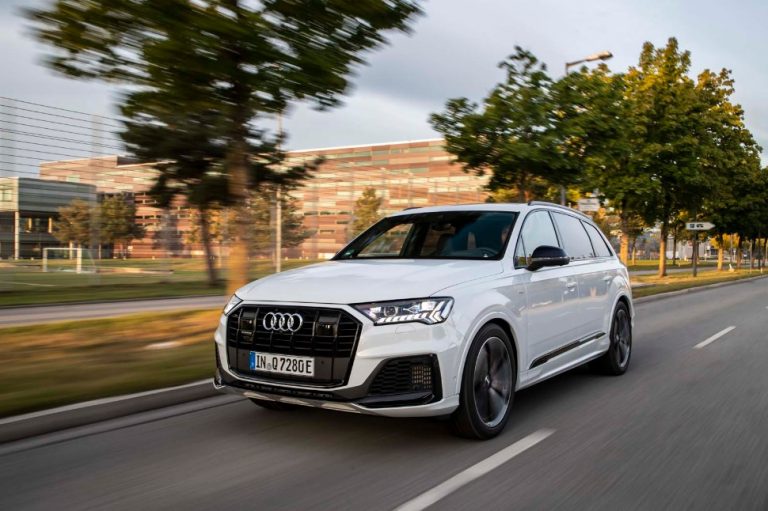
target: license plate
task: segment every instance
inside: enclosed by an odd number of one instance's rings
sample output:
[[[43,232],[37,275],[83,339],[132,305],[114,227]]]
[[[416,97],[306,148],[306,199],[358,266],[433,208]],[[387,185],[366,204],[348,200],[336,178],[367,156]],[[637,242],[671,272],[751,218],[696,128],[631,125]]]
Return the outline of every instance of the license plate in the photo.
[[[251,351],[249,364],[252,371],[258,371],[290,375],[314,377],[314,359],[311,357],[306,357],[255,352]]]

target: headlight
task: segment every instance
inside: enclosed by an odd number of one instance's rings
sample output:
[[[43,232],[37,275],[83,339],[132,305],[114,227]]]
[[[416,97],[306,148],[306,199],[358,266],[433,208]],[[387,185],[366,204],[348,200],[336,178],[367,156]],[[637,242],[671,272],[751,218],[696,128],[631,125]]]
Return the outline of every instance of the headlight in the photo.
[[[232,295],[228,302],[225,306],[223,310],[223,314],[226,315],[230,312],[239,304],[244,300],[240,299],[237,295]]]
[[[453,298],[442,297],[444,298],[429,298],[371,303],[354,305],[354,307],[372,320],[375,325],[381,325],[410,322],[419,322],[430,325],[440,323],[446,320],[452,308]]]

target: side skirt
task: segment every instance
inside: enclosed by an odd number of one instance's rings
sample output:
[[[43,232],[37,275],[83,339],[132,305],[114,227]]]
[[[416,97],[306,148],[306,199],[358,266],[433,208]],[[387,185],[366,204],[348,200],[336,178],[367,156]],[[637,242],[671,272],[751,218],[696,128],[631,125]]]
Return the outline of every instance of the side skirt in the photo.
[[[588,343],[600,339],[607,334],[604,332],[595,332],[552,351],[539,357],[532,362],[529,369],[533,369],[548,362],[553,359],[570,351]]]

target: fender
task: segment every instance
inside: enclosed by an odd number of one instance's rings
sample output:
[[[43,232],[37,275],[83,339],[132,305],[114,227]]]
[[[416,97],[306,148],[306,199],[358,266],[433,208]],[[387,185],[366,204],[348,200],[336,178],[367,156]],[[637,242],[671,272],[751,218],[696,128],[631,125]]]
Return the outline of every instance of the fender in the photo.
[[[485,325],[494,320],[500,320],[507,324],[512,334],[511,340],[517,354],[517,370],[518,380],[523,368],[522,361],[527,359],[527,350],[524,344],[520,343],[519,339],[524,337],[524,325],[522,318],[518,318],[508,312],[513,310],[511,300],[507,297],[498,293],[492,293],[491,297],[495,296],[500,299],[494,303],[490,298],[486,300],[486,304],[482,309],[471,315],[473,319],[463,338],[461,350],[457,359],[458,366],[453,368],[456,378],[452,387],[455,393],[459,393],[462,378],[468,352],[472,342],[477,334]]]
[[[611,288],[615,294],[612,303],[610,315],[606,318],[605,331],[610,333],[610,329],[612,320],[619,302],[623,298],[627,300],[630,317],[630,325],[633,330],[635,325],[634,326],[635,313],[631,291],[628,279],[628,277],[623,276],[616,276],[611,282]]]

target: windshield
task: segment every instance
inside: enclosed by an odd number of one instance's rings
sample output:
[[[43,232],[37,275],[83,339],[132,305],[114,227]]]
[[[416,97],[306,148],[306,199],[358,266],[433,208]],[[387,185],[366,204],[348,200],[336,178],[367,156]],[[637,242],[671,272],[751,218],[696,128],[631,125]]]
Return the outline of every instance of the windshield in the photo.
[[[515,212],[452,211],[450,212],[422,213],[385,218],[370,228],[341,251],[334,259],[396,258],[403,259],[463,259],[496,260],[502,257],[517,216]]]

